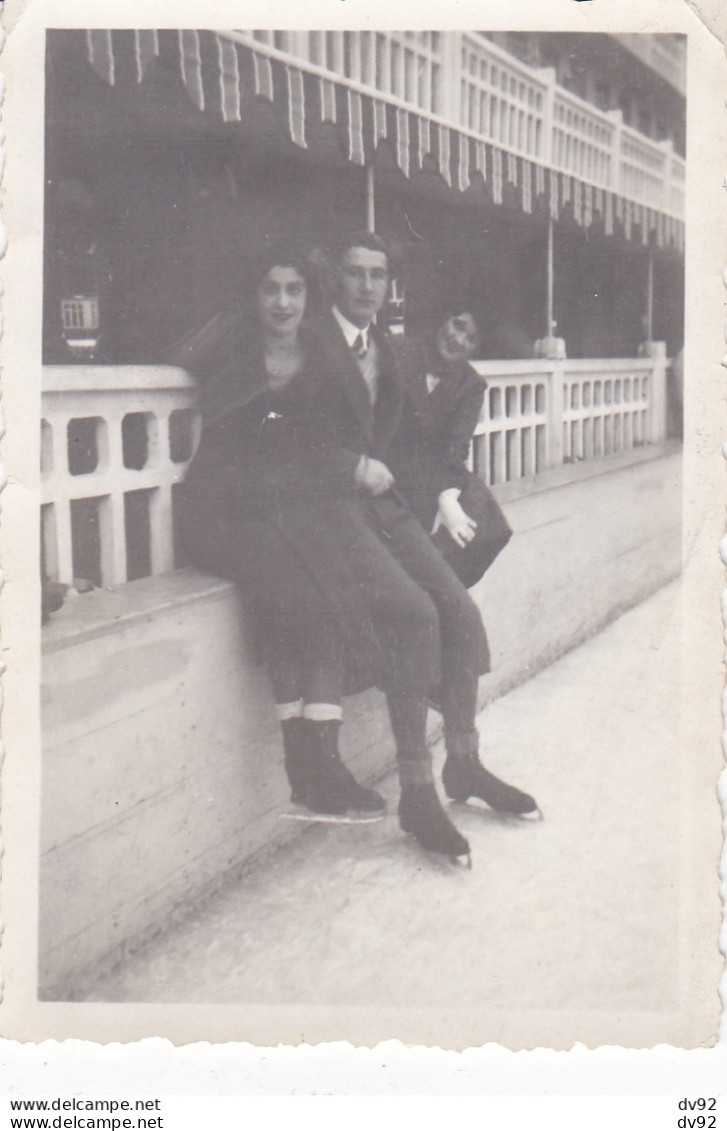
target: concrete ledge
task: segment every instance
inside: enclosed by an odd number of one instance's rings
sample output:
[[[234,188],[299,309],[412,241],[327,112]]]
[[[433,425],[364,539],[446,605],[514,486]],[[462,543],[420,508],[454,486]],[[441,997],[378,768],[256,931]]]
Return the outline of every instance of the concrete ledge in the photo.
[[[44,631],[43,688],[44,763],[41,886],[41,998],[65,999],[80,995],[88,967],[108,960],[167,923],[170,917],[204,896],[251,857],[298,833],[296,824],[278,819],[287,802],[280,743],[267,681],[250,648],[242,602],[232,586],[194,571],[185,570],[72,599]],[[576,476],[505,504],[516,536],[474,592],[490,636],[495,671],[480,687],[485,701],[505,692],[673,578],[680,570],[681,459],[678,452],[652,453],[656,458],[612,464],[598,475]],[[347,702],[343,752],[359,776],[370,781],[392,766],[393,750],[380,694],[372,690]]]
[[[647,460],[646,449],[600,463],[600,474],[592,475],[588,464],[576,465],[544,475],[534,492],[507,500],[497,489],[515,534],[511,542],[472,593],[481,609],[491,645],[494,672],[480,685],[485,701],[491,700],[569,650],[675,577],[681,571],[681,447],[664,444]]]

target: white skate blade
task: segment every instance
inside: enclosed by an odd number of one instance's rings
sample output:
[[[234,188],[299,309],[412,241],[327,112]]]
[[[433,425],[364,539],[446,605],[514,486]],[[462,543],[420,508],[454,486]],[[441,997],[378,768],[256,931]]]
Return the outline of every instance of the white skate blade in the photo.
[[[304,809],[293,809],[280,815],[281,819],[288,820],[294,820],[309,823],[318,823],[346,825],[377,823],[383,819],[385,813],[366,813],[359,811],[351,811],[344,814],[323,814]]]
[[[479,798],[471,798],[464,802],[450,800],[451,807],[457,809],[469,809],[488,814],[495,818],[507,822],[515,822],[536,823],[544,821],[544,813],[538,805],[536,809],[523,813],[518,813],[506,810],[497,810]]]

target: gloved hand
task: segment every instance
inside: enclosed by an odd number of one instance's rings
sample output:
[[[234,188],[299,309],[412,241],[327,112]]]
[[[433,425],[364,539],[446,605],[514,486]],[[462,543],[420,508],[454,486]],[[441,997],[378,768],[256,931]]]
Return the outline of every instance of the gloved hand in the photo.
[[[363,455],[355,471],[355,480],[357,485],[374,496],[383,495],[394,483],[394,476],[383,462]]]
[[[463,548],[474,538],[477,527],[477,523],[466,514],[459,502],[460,490],[456,488],[450,488],[440,493],[438,500],[438,511],[431,534],[435,534],[440,527],[444,526],[452,538],[459,547]]]

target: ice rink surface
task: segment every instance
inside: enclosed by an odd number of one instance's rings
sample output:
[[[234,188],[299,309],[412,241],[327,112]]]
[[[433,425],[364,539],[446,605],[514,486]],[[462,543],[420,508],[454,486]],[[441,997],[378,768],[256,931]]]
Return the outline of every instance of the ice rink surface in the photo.
[[[123,967],[90,983],[86,1000],[121,1002],[342,1004],[410,1008],[646,1011],[668,1007],[677,995],[682,738],[679,697],[666,692],[679,659],[679,585],[675,582],[617,620],[598,635],[487,707],[480,717],[482,760],[491,770],[535,795],[545,815],[543,822],[500,817],[477,803],[451,806],[452,817],[472,844],[472,871],[427,854],[401,832],[396,816],[397,784],[394,775],[382,784],[390,808],[386,820],[365,826],[309,825],[295,842],[269,856],[126,959]],[[444,753],[439,746],[434,753],[439,768]]]

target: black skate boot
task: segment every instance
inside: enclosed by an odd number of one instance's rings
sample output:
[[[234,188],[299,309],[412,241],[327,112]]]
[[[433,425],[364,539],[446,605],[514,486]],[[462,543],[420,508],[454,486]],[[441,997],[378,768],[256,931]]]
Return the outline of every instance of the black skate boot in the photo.
[[[291,789],[291,801],[297,804],[304,803],[308,781],[310,776],[310,759],[307,746],[307,732],[304,720],[300,717],[295,717],[281,721],[281,727],[284,751],[284,764],[286,773]]]
[[[310,810],[324,814],[343,814],[353,811],[371,814],[379,814],[385,812],[386,804],[382,796],[375,790],[360,785],[341,759],[338,748],[338,731],[341,723],[334,720],[322,722],[304,720],[307,736],[310,771],[302,800]]]
[[[454,859],[458,857],[466,856],[471,867],[470,848],[469,843],[450,821],[441,804],[434,786],[430,784],[403,788],[398,811],[401,828],[415,837],[419,844],[428,851],[442,854]]]
[[[442,780],[447,796],[459,802],[466,802],[469,798],[476,797],[484,801],[495,811],[518,815],[522,815],[539,811],[536,801],[531,796],[499,779],[482,766],[476,748],[465,751],[449,752],[443,769]]]

